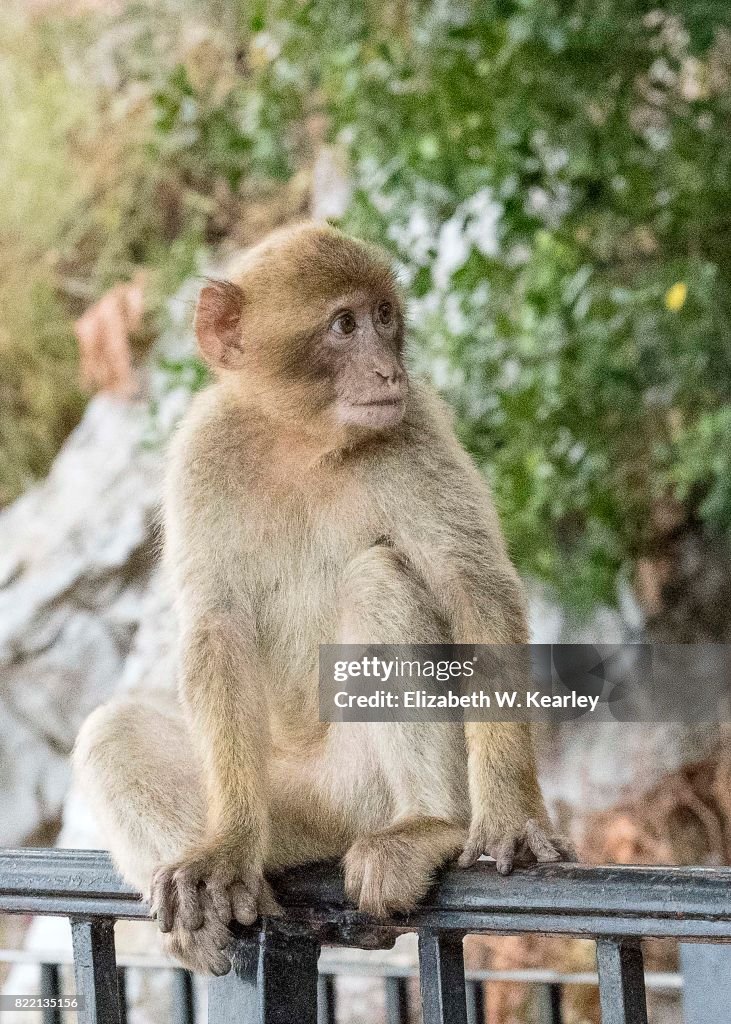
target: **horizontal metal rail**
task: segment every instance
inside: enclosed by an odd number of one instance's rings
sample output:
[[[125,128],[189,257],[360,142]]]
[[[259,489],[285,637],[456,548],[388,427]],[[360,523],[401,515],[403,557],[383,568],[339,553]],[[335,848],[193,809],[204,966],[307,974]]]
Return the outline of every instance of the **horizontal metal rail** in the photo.
[[[356,911],[345,897],[341,874],[335,864],[310,864],[283,872],[271,879],[288,923],[313,933],[339,935],[344,946],[364,932],[376,936],[425,929],[480,933],[512,933],[537,932],[592,937],[672,937],[680,940],[731,941],[731,868],[610,866],[599,867],[564,864],[540,865],[500,877],[490,863],[482,862],[467,871],[449,870],[418,911],[380,923]],[[141,919],[149,918],[149,907],[117,874],[108,855],[97,850],[0,850],[0,913],[46,914],[77,917]]]
[[[494,983],[571,986],[598,986],[598,973],[589,971],[573,972],[539,968],[517,968],[500,970],[482,969],[465,970],[465,980],[483,984]],[[318,973],[323,976],[409,979],[418,977],[418,967],[414,964],[397,962],[387,959],[354,960],[344,957],[321,960],[318,965]],[[18,965],[71,967],[74,963],[71,951],[48,949],[0,949],[0,964]],[[123,954],[117,956],[117,968],[149,971],[178,969],[176,961],[162,955],[144,954]],[[684,984],[682,974],[672,971],[649,971],[644,975],[647,989],[670,992],[680,990]]]

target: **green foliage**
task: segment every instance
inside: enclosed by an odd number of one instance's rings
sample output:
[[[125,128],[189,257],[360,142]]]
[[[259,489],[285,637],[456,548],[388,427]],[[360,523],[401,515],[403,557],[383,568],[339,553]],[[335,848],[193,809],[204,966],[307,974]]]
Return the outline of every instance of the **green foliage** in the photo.
[[[428,366],[458,411],[461,433],[492,479],[512,548],[522,569],[552,583],[574,606],[615,599],[617,580],[651,544],[652,509],[673,493],[714,529],[729,530],[731,463],[728,408],[731,395],[731,257],[728,215],[731,204],[731,44],[724,5],[530,0],[415,5],[404,22],[369,19],[370,5],[338,4],[338,16],[325,16],[323,4],[306,4],[297,27],[283,30],[284,54],[291,63],[313,69],[320,104],[330,115],[333,134],[349,146],[359,188],[345,226],[387,244],[400,260],[413,293],[417,364]]]

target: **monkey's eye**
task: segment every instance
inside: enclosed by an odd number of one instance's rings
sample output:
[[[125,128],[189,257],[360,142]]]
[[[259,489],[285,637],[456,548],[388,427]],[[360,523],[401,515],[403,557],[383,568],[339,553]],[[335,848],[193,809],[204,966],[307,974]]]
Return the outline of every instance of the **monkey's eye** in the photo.
[[[331,329],[336,333],[343,336],[348,336],[354,333],[356,329],[357,323],[355,316],[351,311],[344,311],[332,322]]]
[[[385,325],[389,325],[392,321],[393,317],[393,308],[391,302],[382,302],[378,307],[378,316],[379,322]]]

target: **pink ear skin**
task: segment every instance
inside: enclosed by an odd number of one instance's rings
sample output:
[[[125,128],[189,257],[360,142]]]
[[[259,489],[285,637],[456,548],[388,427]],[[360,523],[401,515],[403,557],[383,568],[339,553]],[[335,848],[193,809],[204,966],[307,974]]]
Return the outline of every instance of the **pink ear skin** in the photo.
[[[239,369],[243,364],[242,316],[244,301],[243,291],[233,283],[225,281],[213,281],[201,289],[195,313],[195,331],[201,355],[211,366],[229,369]]]

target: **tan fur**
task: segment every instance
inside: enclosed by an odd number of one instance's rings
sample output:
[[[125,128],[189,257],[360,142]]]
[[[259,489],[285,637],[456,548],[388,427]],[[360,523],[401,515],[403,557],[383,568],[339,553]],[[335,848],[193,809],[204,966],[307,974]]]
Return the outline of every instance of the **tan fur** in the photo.
[[[106,830],[113,854],[127,879],[150,893],[170,949],[193,969],[223,972],[229,964],[223,952],[230,917],[249,924],[260,913],[277,912],[262,871],[309,860],[343,855],[347,889],[364,910],[381,915],[410,909],[424,895],[440,865],[462,852],[463,864],[491,852],[506,871],[517,857],[556,859],[562,850],[552,841],[537,781],[527,726],[479,724],[323,724],[318,721],[318,644],[337,642],[520,642],[527,639],[524,599],[484,481],[459,445],[442,402],[424,385],[408,387],[401,357],[403,314],[394,280],[384,258],[330,228],[306,225],[277,235],[249,254],[233,283],[203,289],[196,319],[201,347],[217,368],[218,382],[196,399],[171,448],[165,504],[166,556],[178,597],[181,629],[181,709],[155,695],[128,695],[95,712],[83,727],[76,749],[76,772]],[[344,303],[356,312],[357,344],[334,334],[333,318]],[[363,394],[387,403],[348,419],[348,409]],[[382,312],[384,301],[395,304],[393,317]]]

